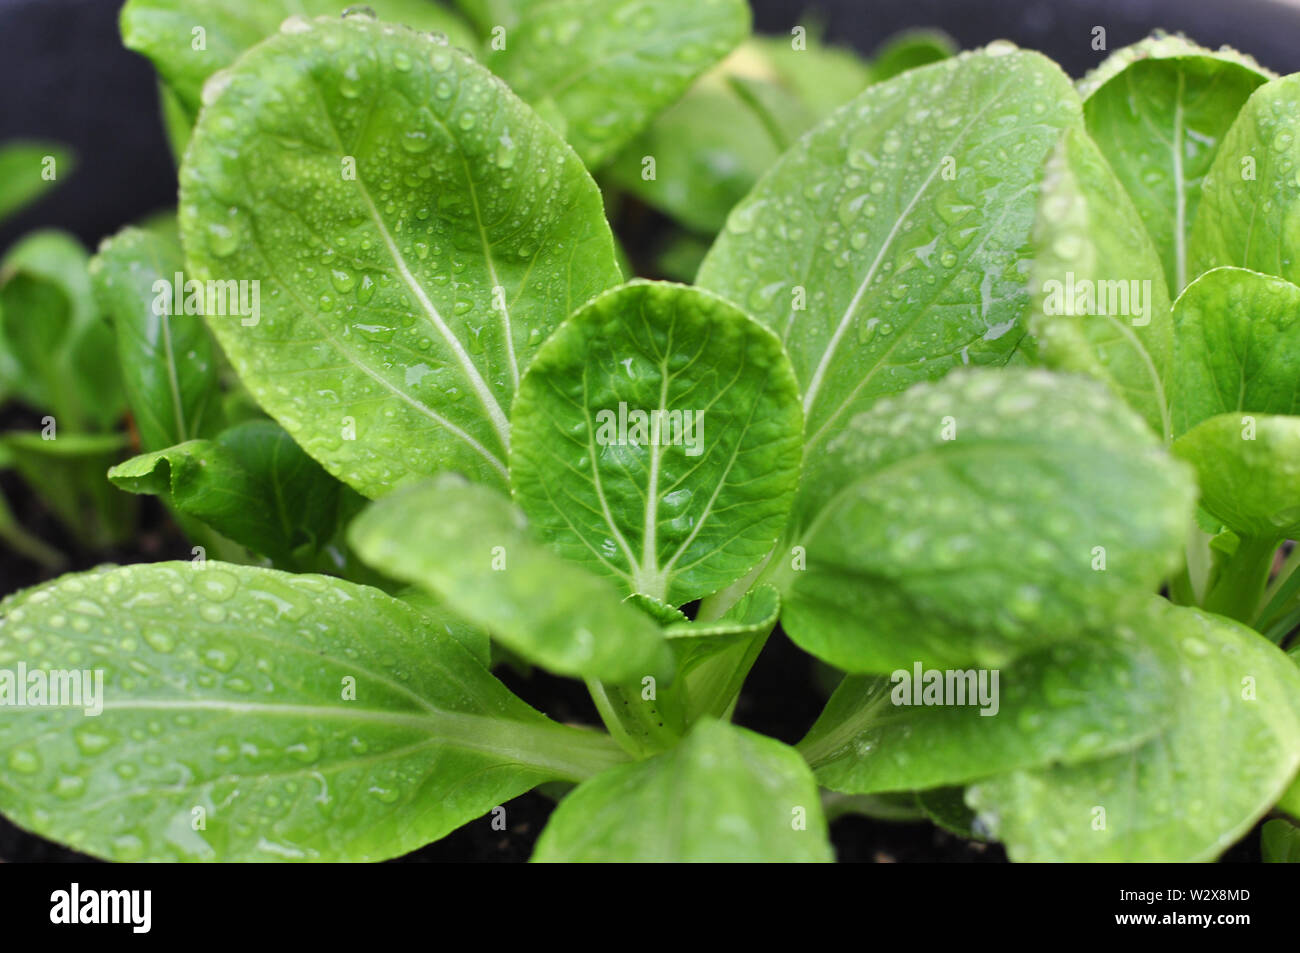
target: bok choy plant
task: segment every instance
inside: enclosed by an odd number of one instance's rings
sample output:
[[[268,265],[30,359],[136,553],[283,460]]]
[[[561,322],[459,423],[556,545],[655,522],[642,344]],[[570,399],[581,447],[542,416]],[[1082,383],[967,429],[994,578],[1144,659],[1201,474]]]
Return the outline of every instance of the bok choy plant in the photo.
[[[1044,56],[1002,43],[957,55],[932,34],[903,38],[870,63],[805,35],[752,39],[742,0],[464,0],[462,13],[410,0],[339,14],[335,0],[128,0],[122,37],[156,65],[180,162],[178,211],[105,240],[85,273],[88,312],[111,317],[114,388],[65,363],[66,394],[111,441],[125,401],[135,454],[110,468],[103,489],[158,497],[194,544],[175,561],[95,568],[12,594],[0,606],[0,812],[31,832],[115,860],[380,860],[416,850],[539,786],[559,801],[532,855],[536,861],[833,860],[824,800],[842,794],[926,816],[968,838],[1001,841],[1012,860],[1213,860],[1268,815],[1266,855],[1284,856],[1300,815],[1300,650],[1291,643],[1300,617],[1300,247],[1300,84],[1237,54],[1162,35],[1118,52],[1077,84]],[[837,675],[822,714],[793,747],[733,723],[746,678],[768,639],[786,637]],[[583,681],[604,726],[561,723],[526,703],[492,673],[504,661]],[[671,253],[633,279],[609,220],[635,201],[677,222]],[[17,354],[38,313],[2,288],[6,331]]]

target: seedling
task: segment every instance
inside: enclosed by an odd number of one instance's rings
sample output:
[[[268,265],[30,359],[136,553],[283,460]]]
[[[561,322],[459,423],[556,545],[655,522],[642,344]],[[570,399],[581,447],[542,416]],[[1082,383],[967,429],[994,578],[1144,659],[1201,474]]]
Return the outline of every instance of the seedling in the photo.
[[[743,44],[749,14],[739,0],[582,3],[464,4],[474,26],[431,4],[396,1],[340,17],[330,4],[132,0],[123,10],[123,37],[157,65],[182,161],[177,220],[128,229],[103,244],[91,267],[98,307],[113,318],[123,387],[141,452],[108,471],[114,487],[161,498],[197,542],[187,559],[74,573],[9,597],[0,609],[0,809],[21,826],[94,855],[121,860],[386,859],[418,848],[540,786],[560,800],[537,844],[534,860],[832,860],[827,810],[928,817],[967,836],[1001,841],[1014,860],[1212,860],[1276,808],[1264,838],[1268,857],[1292,856],[1300,763],[1300,671],[1282,649],[1300,623],[1300,557],[1285,554],[1300,525],[1299,238],[1300,79],[1275,77],[1245,57],[1162,36],[1116,53],[1077,85],[1046,57],[1001,43],[953,57],[934,37],[910,38],[870,65],[803,35]],[[731,722],[749,670],[776,629],[841,675],[819,719],[794,747]],[[628,280],[605,210],[631,195],[681,222],[664,261],[693,283]],[[503,657],[585,682],[605,728],[560,724],[518,698],[490,670]],[[100,715],[72,707],[71,691],[96,670],[105,675]],[[6,673],[20,664],[44,677],[41,697]],[[706,147],[745,161],[710,166]]]

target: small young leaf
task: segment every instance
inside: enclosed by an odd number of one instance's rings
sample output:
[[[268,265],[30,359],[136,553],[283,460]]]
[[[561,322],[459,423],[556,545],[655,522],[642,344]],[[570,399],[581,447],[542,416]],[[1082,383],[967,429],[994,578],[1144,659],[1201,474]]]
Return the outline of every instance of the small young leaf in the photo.
[[[671,624],[690,622],[689,618],[680,609],[640,593],[634,593],[624,601],[644,612],[662,626],[666,627]]]
[[[1300,821],[1300,770],[1279,800],[1276,806],[1278,810],[1286,812],[1296,821]],[[1288,653],[1288,657],[1298,666],[1300,666],[1300,641],[1292,646]]]
[[[964,789],[958,787],[949,787],[917,792],[915,796],[917,804],[927,818],[940,827],[966,839],[980,841],[987,841],[983,831],[978,829],[975,813],[964,803]]]
[[[511,481],[516,499],[538,532],[557,552],[612,580],[626,593],[638,592],[677,606],[720,589],[742,576],[770,550],[784,526],[799,474],[802,426],[797,383],[779,341],[771,332],[722,299],[690,287],[637,281],[596,298],[560,326],[537,355],[520,388],[512,413]]]
[[[0,607],[0,656],[8,666],[22,659],[30,671],[86,673],[78,707],[9,707],[0,722],[0,748],[7,758],[0,809],[21,826],[94,855],[117,860],[379,860],[415,849],[547,779],[581,780],[622,759],[605,737],[550,722],[510,693],[457,641],[415,609],[376,590],[328,578],[208,562],[202,570],[186,563],[162,563],[68,576],[9,598]]]
[[[905,31],[890,38],[875,51],[870,66],[870,82],[883,82],[907,71],[952,57],[957,54],[958,48],[949,36],[939,31],[922,29]]]
[[[740,75],[729,77],[727,82],[761,123],[767,137],[779,152],[784,152],[806,130],[814,124],[814,117],[797,96],[776,83],[763,79]]]
[[[715,234],[723,225],[729,212],[750,190],[761,175],[777,160],[780,152],[762,118],[727,79],[732,62],[730,58],[713,71],[704,75],[680,100],[662,112],[651,125],[614,156],[602,173],[609,181],[692,230],[707,235]],[[694,277],[697,261],[688,275],[675,276],[687,280]]]
[[[1158,255],[1140,216],[1099,150],[1081,127],[1068,129],[1046,166],[1034,238],[1033,273],[1038,292],[1029,327],[1040,345],[1040,357],[1056,368],[1084,373],[1105,381],[1163,437],[1169,438],[1167,382],[1173,348],[1170,302]]]
[[[725,613],[715,620],[707,621],[674,622],[664,627],[664,637],[671,639],[692,639],[747,635],[770,631],[777,621],[780,609],[780,597],[778,591],[770,585],[760,584],[743,596]]]
[[[662,110],[682,95],[696,77],[731,51],[750,30],[749,6],[742,0],[535,0],[521,7],[517,23],[499,36],[485,40],[484,63],[543,114],[553,113],[560,117],[565,136],[590,169],[602,166]]]
[[[202,104],[201,91],[206,80],[214,73],[231,65],[244,51],[281,29],[283,22],[292,17],[336,16],[348,6],[341,0],[128,0],[119,16],[123,45],[149,58],[164,81],[191,117],[197,115]],[[432,0],[373,0],[367,4],[380,18],[419,30],[443,32],[453,44],[471,50],[476,46],[473,32],[461,17]],[[297,19],[289,29],[300,29]]]
[[[778,37],[756,35],[741,50],[751,49],[761,55],[767,66],[783,86],[795,93],[808,111],[813,122],[821,120],[858,95],[874,80],[873,68],[853,49],[828,44],[807,33],[803,36],[803,48],[795,49],[792,36]]]
[[[0,442],[13,467],[32,491],[45,502],[59,520],[87,548],[97,550],[124,541],[134,529],[137,508],[134,500],[114,488],[104,473],[125,455],[128,438],[123,434],[60,433],[53,439],[45,439],[42,433],[17,431],[0,434]]]
[[[1238,534],[1262,540],[1282,540],[1300,534],[1300,417],[1236,413],[1223,413],[1198,424],[1172,444],[1174,454],[1196,466],[1202,506]]]
[[[215,439],[192,440],[167,449],[137,456],[111,469],[108,475],[114,484],[127,492],[156,495],[185,515],[197,518],[219,533],[286,568],[308,569],[314,556],[331,543],[341,526],[362,507],[363,499],[331,477],[274,422],[263,420],[242,423],[226,430]]]
[[[1223,140],[1202,185],[1202,194],[1189,241],[1189,275],[1195,276],[1222,265],[1239,266],[1300,283],[1300,184],[1294,172],[1300,156],[1300,75],[1291,75],[1265,83],[1250,96]]]
[[[613,768],[585,782],[560,802],[540,837],[533,858],[535,862],[823,862],[833,859],[817,787],[808,768],[792,749],[776,741],[724,722],[704,720],[676,747],[649,760]]]
[[[184,255],[173,223],[170,228],[147,231],[130,226],[104,242],[89,267],[99,305],[113,320],[126,396],[144,449],[157,451],[213,432],[219,420],[218,359],[208,330],[200,316],[174,312],[174,297],[184,295]],[[161,292],[156,286],[160,281],[167,285]]]
[[[1229,51],[1216,53],[1185,42],[1168,49],[1164,43],[1147,40],[1137,45],[1142,53],[1130,59],[1120,50],[1111,56],[1124,58],[1125,64],[1092,89],[1084,103],[1086,126],[1137,209],[1158,250],[1168,287],[1176,294],[1196,275],[1187,273],[1187,240],[1200,198],[1202,182],[1227,131],[1251,93],[1270,78],[1270,74]]]
[[[1295,384],[1300,375],[1300,288],[1285,280],[1242,269],[1226,267],[1213,269],[1192,282],[1175,302],[1173,315],[1175,334],[1171,410],[1174,436],[1180,436],[1209,417],[1236,411],[1291,415],[1300,414],[1300,391]]]
[[[1262,858],[1265,863],[1300,863],[1300,828],[1284,819],[1273,819],[1264,824],[1261,834],[1261,844]]]
[[[220,343],[251,392],[307,452],[364,495],[379,496],[398,484],[448,468],[504,487],[509,436],[506,414],[519,379],[545,334],[587,298],[620,280],[599,192],[571,150],[499,81],[463,53],[412,31],[353,16],[340,21],[317,20],[260,44],[214,81],[181,172],[181,227],[193,278],[260,280],[260,315],[208,315]]]
[[[48,142],[10,141],[0,147],[0,221],[32,202],[72,173],[74,166],[72,153],[63,146]],[[52,168],[55,178],[47,178],[45,171]],[[47,166],[46,157],[54,159],[53,166]]]
[[[397,491],[371,506],[350,526],[349,539],[361,558],[389,576],[427,588],[463,619],[482,627],[508,647],[555,672],[616,681],[668,675],[671,654],[654,621],[633,607],[624,605],[611,585],[535,543],[521,513],[497,492],[445,475]]]
[[[1029,236],[1043,160],[1065,126],[1078,121],[1080,107],[1067,79],[1055,65],[1039,55],[997,47],[908,72],[865,91],[794,145],[735,210],[699,272],[698,284],[728,297],[782,336],[802,388],[808,435],[804,457],[814,457],[855,413],[919,380],[936,378],[963,363],[1003,364],[1013,356],[1021,339],[1027,294],[1020,250]]]
[[[77,240],[66,233],[48,230],[30,234],[9,251],[0,267],[0,315],[4,323],[0,329],[18,369],[14,389],[30,406],[52,412],[59,426],[67,431],[110,428],[121,414],[124,403],[118,362],[104,358],[114,350],[112,330],[99,316],[88,271],[88,256]]]
[[[780,610],[780,598],[776,588],[766,584],[759,584],[740,598],[726,613],[714,620],[671,624],[664,628],[664,634],[675,654],[679,680],[670,691],[676,691],[683,700],[684,720],[692,724],[702,716],[727,717],[753,662],[776,624]]]
[[[797,645],[846,671],[883,673],[925,662],[930,667],[963,667],[976,660],[995,666],[1044,643],[1105,624],[1116,603],[1132,593],[1151,592],[1178,563],[1195,498],[1188,468],[1168,456],[1158,440],[1135,414],[1094,382],[1041,370],[960,371],[939,382],[921,384],[853,419],[809,466],[794,538],[806,555],[806,568],[782,569],[783,626]]]
[[[1154,609],[1142,637],[1169,642],[1179,657],[1170,682],[1176,692],[1171,721],[1157,737],[1130,752],[1080,764],[1013,772],[976,783],[967,792],[967,802],[1016,861],[1192,861],[1212,859],[1243,835],[1276,800],[1300,764],[1300,674],[1277,648],[1246,627],[1199,610],[1164,605]]]
[[[1142,60],[1200,56],[1207,54],[1206,50],[1181,35],[1171,34],[1158,29],[1150,36],[1136,43],[1116,49],[1095,68],[1089,71],[1076,84],[1079,94],[1085,101],[1096,93],[1099,89],[1134,63]],[[1236,63],[1249,70],[1270,76],[1274,75],[1264,68],[1252,57],[1222,45],[1212,53],[1215,57]]]
[[[953,677],[940,671],[933,704],[923,704],[928,676],[909,667],[889,677],[846,676],[799,748],[823,786],[845,793],[874,793],[959,785],[1019,768],[1075,763],[1130,749],[1151,738],[1168,724],[1172,691],[1166,671],[1168,660],[1124,625],[1111,638],[1087,637],[1048,646],[1019,657],[1010,667],[992,671],[970,669]]]

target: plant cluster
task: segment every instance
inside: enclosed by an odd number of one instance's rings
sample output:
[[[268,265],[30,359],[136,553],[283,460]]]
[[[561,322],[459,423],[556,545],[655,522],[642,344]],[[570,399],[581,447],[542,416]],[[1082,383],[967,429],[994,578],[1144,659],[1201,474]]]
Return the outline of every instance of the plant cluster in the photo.
[[[122,38],[154,63],[179,168],[178,212],[123,229],[88,258],[67,236],[42,232],[10,251],[0,272],[0,390],[47,417],[46,433],[6,433],[0,453],[91,546],[133,533],[132,493],[157,497],[194,544],[185,559],[66,574],[0,603],[0,811],[24,828],[106,859],[375,860],[407,853],[539,786],[559,798],[534,860],[832,860],[824,797],[882,816],[923,815],[967,837],[999,840],[1014,860],[1212,860],[1265,817],[1264,855],[1278,860],[1300,852],[1300,647],[1285,653],[1300,617],[1300,260],[1300,76],[1277,77],[1245,56],[1162,35],[1114,53],[1077,84],[1044,56],[1002,43],[958,55],[936,34],[904,36],[870,62],[806,35],[754,38],[743,0],[462,0],[459,13],[422,0],[388,0],[338,15],[337,0],[128,0]],[[821,715],[794,747],[731,723],[749,669],[776,627],[839,678]],[[586,682],[605,730],[558,723],[519,699],[491,670],[532,665]],[[0,155],[0,211],[28,197],[41,146]],[[650,207],[673,223],[626,255],[610,229]],[[55,689],[93,671],[103,694],[72,707]],[[58,559],[14,524],[7,537],[35,558]]]

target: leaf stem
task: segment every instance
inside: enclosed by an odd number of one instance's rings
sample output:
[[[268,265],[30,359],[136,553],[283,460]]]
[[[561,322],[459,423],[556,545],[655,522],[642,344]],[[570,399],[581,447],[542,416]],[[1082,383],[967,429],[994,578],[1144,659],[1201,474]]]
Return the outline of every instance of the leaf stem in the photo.
[[[1296,604],[1297,597],[1300,593],[1300,572],[1295,571],[1300,567],[1300,544],[1296,544],[1284,561],[1276,577],[1266,590],[1264,597],[1264,607],[1257,616],[1258,628],[1263,631]]]
[[[1249,625],[1255,621],[1271,568],[1274,554],[1279,544],[1279,540],[1242,537],[1235,552],[1222,568],[1217,579],[1212,583],[1203,605],[1206,610],[1237,620]]]
[[[890,681],[884,677],[861,682],[864,698],[850,716],[810,743],[805,740],[795,746],[811,767],[815,767],[827,760],[843,749],[870,726],[877,712],[891,696]],[[845,679],[858,677],[849,675]]]
[[[670,699],[666,696],[652,705],[642,699],[640,683],[629,686],[607,683],[594,679],[587,679],[586,684],[602,720],[613,738],[625,752],[637,759],[644,758],[673,746],[682,737],[668,712]]]

